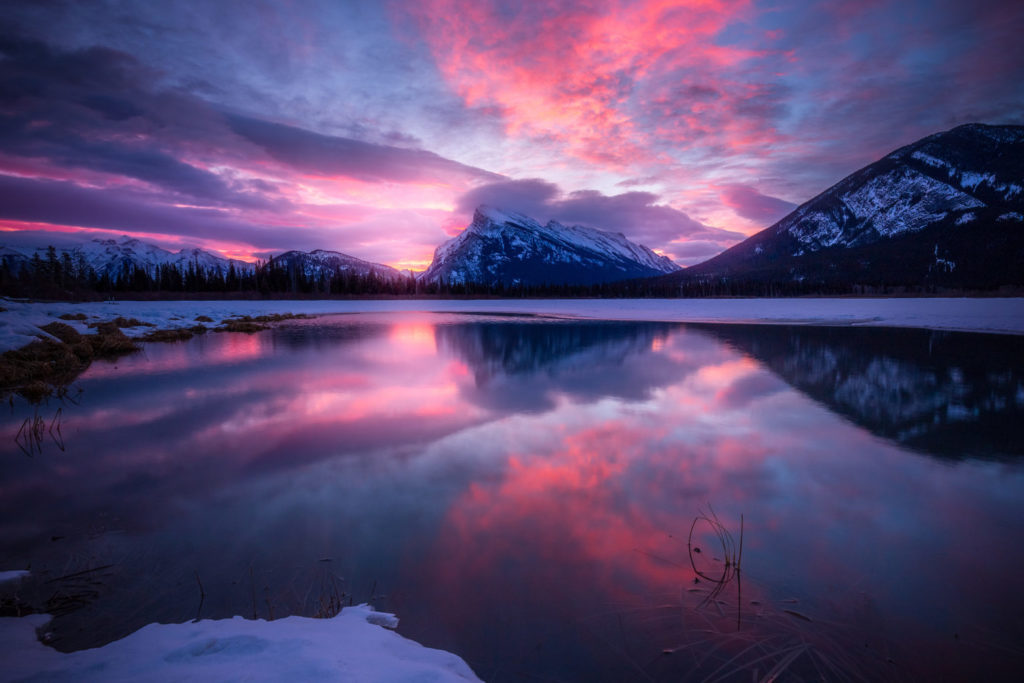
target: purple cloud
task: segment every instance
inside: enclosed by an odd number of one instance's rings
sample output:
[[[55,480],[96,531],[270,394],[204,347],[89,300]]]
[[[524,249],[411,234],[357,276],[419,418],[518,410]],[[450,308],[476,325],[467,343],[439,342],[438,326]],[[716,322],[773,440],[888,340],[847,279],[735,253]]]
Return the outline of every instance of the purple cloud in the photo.
[[[608,195],[592,190],[577,191],[564,196],[557,185],[538,179],[500,181],[480,186],[465,193],[457,200],[457,210],[468,215],[479,205],[486,204],[522,213],[541,221],[555,220],[565,224],[580,224],[611,232],[621,232],[632,240],[672,255],[684,255],[680,248],[688,240],[697,240],[704,244],[717,244],[711,255],[745,238],[744,234],[704,225],[680,210],[658,203],[659,197],[653,193],[632,191],[616,195]]]
[[[739,184],[733,184],[723,188],[720,195],[723,202],[741,216],[760,223],[765,227],[776,222],[796,208],[796,204],[763,194],[751,187]]]
[[[446,179],[477,180],[497,180],[501,175],[455,162],[428,151],[370,143],[342,137],[324,135],[299,128],[241,116],[228,116],[228,122],[233,132],[267,152],[270,156],[303,172],[329,176],[340,175],[371,182],[380,181],[413,182]]]

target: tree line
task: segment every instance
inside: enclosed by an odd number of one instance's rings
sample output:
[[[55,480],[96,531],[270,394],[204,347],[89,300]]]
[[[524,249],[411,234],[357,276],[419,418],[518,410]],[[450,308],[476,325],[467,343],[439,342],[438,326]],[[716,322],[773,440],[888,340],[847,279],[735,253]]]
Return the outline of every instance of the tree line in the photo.
[[[205,294],[231,296],[301,295],[305,296],[358,295],[399,295],[415,293],[416,282],[412,277],[387,278],[373,272],[363,275],[339,269],[331,271],[324,269],[313,275],[296,265],[275,260],[257,261],[252,268],[236,268],[233,262],[225,269],[204,266],[195,259],[184,266],[176,264],[160,264],[149,271],[126,259],[120,266],[109,271],[97,272],[81,254],[58,253],[54,247],[48,247],[45,257],[36,252],[28,262],[7,257],[0,259],[0,294],[17,297],[91,299],[117,295],[151,296],[189,294]]]
[[[190,296],[237,298],[279,297],[305,297],[314,298],[391,296],[408,297],[551,298],[660,298],[771,297],[911,294],[936,294],[935,285],[915,287],[898,282],[862,284],[812,280],[779,282],[764,279],[659,277],[593,284],[489,284],[440,281],[423,282],[411,277],[385,277],[376,273],[358,274],[346,270],[321,268],[313,275],[294,262],[271,259],[257,262],[252,268],[237,269],[232,262],[227,269],[209,268],[194,260],[185,265],[162,264],[150,271],[127,260],[112,272],[97,273],[81,254],[59,253],[50,246],[42,257],[38,252],[29,260],[0,257],[0,295],[48,299],[98,299],[110,297],[167,298]]]

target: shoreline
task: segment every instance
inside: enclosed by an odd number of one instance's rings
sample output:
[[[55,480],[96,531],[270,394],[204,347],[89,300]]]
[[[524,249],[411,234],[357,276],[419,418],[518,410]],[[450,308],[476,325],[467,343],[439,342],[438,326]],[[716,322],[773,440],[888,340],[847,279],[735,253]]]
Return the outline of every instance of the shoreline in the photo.
[[[337,314],[422,313],[537,315],[574,320],[600,320],[718,324],[901,327],[972,333],[1024,335],[1024,298],[887,298],[705,299],[397,299],[120,301],[77,303],[0,300],[0,396],[17,393],[32,401],[45,399],[67,386],[97,358],[114,358],[140,350],[137,342],[175,342],[210,332],[256,332],[283,321]]]

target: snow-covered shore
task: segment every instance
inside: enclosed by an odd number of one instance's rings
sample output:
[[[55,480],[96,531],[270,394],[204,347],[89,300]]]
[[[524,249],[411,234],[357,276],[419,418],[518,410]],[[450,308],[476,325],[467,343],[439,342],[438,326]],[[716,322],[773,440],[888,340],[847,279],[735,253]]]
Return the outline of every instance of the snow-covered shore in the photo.
[[[179,624],[151,624],[122,639],[99,648],[63,654],[38,642],[35,630],[48,622],[49,615],[32,615],[21,618],[0,618],[0,642],[6,653],[0,668],[0,681],[38,680],[55,681],[101,680],[109,682],[191,680],[214,681],[322,681],[369,682],[430,681],[438,683],[479,680],[461,658],[445,651],[426,648],[387,629],[398,623],[393,615],[376,612],[366,605],[344,608],[338,616],[328,619],[289,617],[271,621],[236,618]]]
[[[0,347],[0,351],[21,347],[40,335],[39,327],[65,314],[86,314],[87,322],[65,321],[85,333],[88,321],[109,320],[118,316],[137,319],[163,329],[196,325],[196,316],[207,316],[217,323],[232,316],[280,313],[313,314],[381,312],[471,312],[537,314],[577,318],[684,322],[888,326],[1016,334],[1024,334],[1024,298],[961,298],[801,299],[729,299],[545,300],[378,300],[168,301],[129,301],[86,303],[29,303],[0,299]],[[154,328],[124,328],[129,337],[143,335]]]

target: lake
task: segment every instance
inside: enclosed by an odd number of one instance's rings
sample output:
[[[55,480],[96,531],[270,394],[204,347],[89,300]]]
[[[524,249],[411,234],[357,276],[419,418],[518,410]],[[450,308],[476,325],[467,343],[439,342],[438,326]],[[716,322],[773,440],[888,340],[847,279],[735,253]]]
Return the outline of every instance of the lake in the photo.
[[[399,634],[461,655],[483,680],[810,680],[1016,680],[1024,663],[1024,388],[1024,337],[887,328],[610,322],[486,314],[366,313],[306,319],[253,335],[209,334],[182,343],[146,345],[143,353],[91,366],[66,399],[35,407],[15,401],[0,422],[0,570],[30,568],[33,575],[16,589],[0,585],[2,613],[35,610],[56,614],[45,639],[62,651],[100,646],[150,623],[241,616],[331,615],[340,604],[369,602],[400,617]],[[36,417],[46,422],[41,443],[27,441],[18,428]]]

